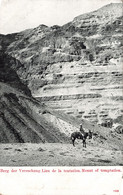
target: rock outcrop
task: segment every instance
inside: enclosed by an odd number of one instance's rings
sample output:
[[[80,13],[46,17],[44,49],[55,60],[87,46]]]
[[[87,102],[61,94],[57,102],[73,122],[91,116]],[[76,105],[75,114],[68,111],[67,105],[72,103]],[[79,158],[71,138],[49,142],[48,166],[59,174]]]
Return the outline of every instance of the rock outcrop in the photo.
[[[25,143],[29,142],[34,143],[43,143],[47,142],[54,143],[68,143],[69,141],[70,134],[72,130],[76,128],[74,123],[72,121],[73,119],[68,116],[65,120],[65,116],[54,111],[53,111],[32,97],[30,97],[26,95],[21,91],[16,89],[17,88],[9,87],[11,86],[0,81],[0,90],[1,88],[0,95],[0,143]]]
[[[58,111],[62,111],[65,113],[75,116],[79,119],[83,118],[96,123],[103,124],[110,120],[116,123],[122,124],[122,116],[123,112],[122,107],[122,98],[123,100],[122,91],[122,57],[123,59],[122,48],[123,45],[122,40],[122,4],[110,4],[96,11],[76,17],[73,21],[61,26],[56,26],[50,27],[42,25],[34,29],[25,30],[25,31],[8,35],[1,35],[0,40],[2,51],[3,51],[17,61],[11,67],[16,73],[22,83],[28,86],[32,94],[32,96],[43,102],[48,106]]]

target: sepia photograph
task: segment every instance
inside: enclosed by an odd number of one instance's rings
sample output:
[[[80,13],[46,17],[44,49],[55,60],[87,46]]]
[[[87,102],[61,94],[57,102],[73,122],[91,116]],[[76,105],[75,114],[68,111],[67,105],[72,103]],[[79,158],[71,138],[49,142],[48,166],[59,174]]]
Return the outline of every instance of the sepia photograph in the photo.
[[[39,166],[73,166],[123,166],[123,66],[123,4],[121,0],[20,0],[2,0],[0,3],[0,167]]]

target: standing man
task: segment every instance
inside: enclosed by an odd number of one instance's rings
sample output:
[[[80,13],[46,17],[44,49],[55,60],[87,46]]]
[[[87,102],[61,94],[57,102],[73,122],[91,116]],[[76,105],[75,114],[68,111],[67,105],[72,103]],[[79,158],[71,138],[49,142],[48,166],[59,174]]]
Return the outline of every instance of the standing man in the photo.
[[[81,123],[80,126],[80,132],[83,133],[84,133],[84,130]]]

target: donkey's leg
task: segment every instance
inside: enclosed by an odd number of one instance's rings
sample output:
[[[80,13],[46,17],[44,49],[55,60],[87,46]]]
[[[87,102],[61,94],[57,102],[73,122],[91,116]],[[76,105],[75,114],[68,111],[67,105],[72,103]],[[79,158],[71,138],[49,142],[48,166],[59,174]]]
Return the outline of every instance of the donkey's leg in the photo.
[[[71,137],[73,146],[76,146],[74,144],[75,138],[73,137]]]
[[[87,141],[83,140],[83,147],[86,147],[86,142]]]
[[[72,142],[74,147],[75,147],[75,143],[74,145],[75,139],[73,139]]]
[[[84,146],[84,139],[83,142],[82,141],[83,144],[83,148]]]
[[[85,142],[85,149],[86,147],[86,140]]]

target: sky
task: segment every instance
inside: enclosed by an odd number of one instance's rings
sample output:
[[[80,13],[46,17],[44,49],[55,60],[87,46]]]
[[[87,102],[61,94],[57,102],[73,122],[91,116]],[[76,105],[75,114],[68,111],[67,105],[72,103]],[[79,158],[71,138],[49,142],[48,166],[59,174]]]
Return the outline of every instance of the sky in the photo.
[[[95,10],[107,4],[112,3],[118,3],[122,1],[123,0],[0,0],[0,33],[5,34],[22,31],[23,30],[36,27],[41,24],[44,24],[48,26],[56,25],[62,25],[73,20],[73,18],[84,13],[90,12]]]

